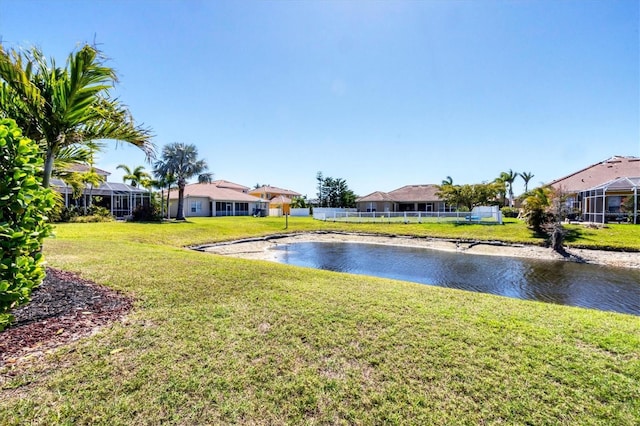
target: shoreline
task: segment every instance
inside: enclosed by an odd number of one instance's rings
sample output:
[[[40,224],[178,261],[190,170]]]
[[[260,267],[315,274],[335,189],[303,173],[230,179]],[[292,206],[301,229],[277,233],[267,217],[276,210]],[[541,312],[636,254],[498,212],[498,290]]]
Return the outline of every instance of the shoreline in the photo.
[[[567,256],[562,255],[549,248],[531,245],[511,243],[486,241],[461,241],[421,237],[369,234],[328,232],[309,232],[297,234],[282,234],[258,238],[203,245],[192,248],[199,251],[221,255],[256,260],[277,261],[277,253],[272,248],[281,245],[304,242],[341,242],[375,244],[394,246],[414,247],[469,254],[524,258],[542,260],[569,261],[609,266],[640,269],[640,252],[628,252],[570,248],[566,249]]]

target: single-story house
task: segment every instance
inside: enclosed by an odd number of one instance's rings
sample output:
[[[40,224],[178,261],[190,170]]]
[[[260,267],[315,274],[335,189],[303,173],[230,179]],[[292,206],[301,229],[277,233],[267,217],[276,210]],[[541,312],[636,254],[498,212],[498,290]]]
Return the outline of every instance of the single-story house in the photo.
[[[248,194],[235,189],[231,189],[226,185],[222,187],[212,183],[196,183],[186,185],[184,192],[184,217],[236,216],[263,215],[268,211],[268,201]],[[176,217],[178,204],[178,190],[174,189],[170,192],[169,199],[169,213],[171,217]]]
[[[150,194],[148,190],[136,187],[123,183],[110,182],[106,180],[110,174],[109,172],[93,167],[93,171],[102,177],[104,180],[99,186],[93,187],[86,184],[79,198],[73,198],[73,188],[61,179],[53,177],[50,181],[50,187],[62,195],[65,207],[75,206],[81,208],[90,204],[102,207],[108,209],[114,217],[119,218],[130,216],[137,207],[150,204]],[[80,164],[72,164],[67,168],[67,172],[84,173],[88,172],[92,167]],[[89,203],[89,197],[91,197],[91,203]]]
[[[624,222],[628,221],[635,224],[640,223],[639,213],[640,207],[640,200],[639,196],[640,188],[640,176],[638,177],[626,177],[618,178],[587,190],[582,191],[578,194],[578,198],[581,202],[581,219],[590,222],[604,223],[612,221]]]
[[[439,212],[454,211],[453,207],[449,206],[437,195],[438,189],[438,185],[432,184],[424,184],[420,185],[407,185],[389,192],[377,191],[365,196],[356,199],[356,206],[359,212],[407,212],[411,211],[422,212]]]
[[[613,156],[613,157],[591,165],[564,177],[552,181],[547,185],[561,192],[567,197],[567,207],[577,213],[585,210],[585,208],[581,194],[586,191],[598,188],[617,179],[635,177],[640,176],[640,158],[631,156]]]

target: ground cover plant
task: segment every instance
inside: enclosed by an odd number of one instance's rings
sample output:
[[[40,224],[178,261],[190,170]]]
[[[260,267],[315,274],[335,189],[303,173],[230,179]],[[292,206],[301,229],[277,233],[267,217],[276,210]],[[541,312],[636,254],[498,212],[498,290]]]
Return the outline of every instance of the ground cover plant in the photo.
[[[312,270],[266,262],[229,258],[186,250],[184,246],[285,232],[322,231],[364,232],[541,243],[518,221],[499,226],[364,225],[326,223],[304,218],[290,218],[287,231],[282,218],[205,218],[166,224],[97,223],[57,225],[55,239],[46,240],[45,250],[50,266],[74,272],[136,298],[133,312],[124,320],[25,367],[1,383],[0,424],[292,424],[309,423],[332,424],[637,424],[640,416],[640,317],[518,300],[383,279]],[[573,243],[587,245],[616,238],[616,232],[639,232],[631,225],[619,231],[614,227],[575,234]]]

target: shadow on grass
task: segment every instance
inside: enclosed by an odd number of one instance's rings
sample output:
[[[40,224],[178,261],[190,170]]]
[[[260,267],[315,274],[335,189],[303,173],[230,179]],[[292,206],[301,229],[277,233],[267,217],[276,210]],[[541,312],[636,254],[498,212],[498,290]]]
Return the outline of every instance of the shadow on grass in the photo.
[[[570,243],[574,242],[580,239],[585,239],[584,232],[580,229],[566,229],[565,227],[565,234],[564,241]]]

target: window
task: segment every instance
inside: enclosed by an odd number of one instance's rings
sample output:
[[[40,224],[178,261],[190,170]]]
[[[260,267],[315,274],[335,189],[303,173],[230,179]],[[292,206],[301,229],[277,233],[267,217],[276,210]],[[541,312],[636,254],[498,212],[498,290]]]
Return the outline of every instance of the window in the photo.
[[[191,213],[200,213],[202,210],[202,202],[200,201],[191,201]]]

